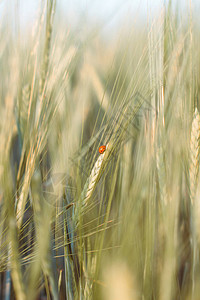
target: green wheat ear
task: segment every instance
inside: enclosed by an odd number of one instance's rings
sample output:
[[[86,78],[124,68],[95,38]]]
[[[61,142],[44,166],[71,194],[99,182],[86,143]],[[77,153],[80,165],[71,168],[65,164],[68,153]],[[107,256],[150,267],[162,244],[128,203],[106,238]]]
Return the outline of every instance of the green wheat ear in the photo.
[[[108,152],[110,147],[109,144],[107,144],[105,152],[99,156],[93,167],[90,175],[87,179],[80,197],[80,199],[76,206],[74,216],[74,222],[77,226],[79,217],[84,211],[84,210],[87,206],[89,200],[99,180],[102,173],[103,166],[103,162],[105,162],[107,157],[108,157]]]
[[[199,150],[200,128],[200,118],[199,113],[197,108],[196,107],[192,123],[191,133],[190,144],[190,167],[189,171],[190,185],[190,196],[192,204],[194,203],[195,195],[196,195],[197,183],[198,176],[199,170]]]

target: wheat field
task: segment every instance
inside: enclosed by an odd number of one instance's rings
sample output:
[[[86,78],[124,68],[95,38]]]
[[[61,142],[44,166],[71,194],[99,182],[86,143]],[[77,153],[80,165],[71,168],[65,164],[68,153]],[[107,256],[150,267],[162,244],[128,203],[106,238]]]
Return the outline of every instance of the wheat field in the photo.
[[[101,28],[88,22],[87,26],[80,22],[78,28],[62,23],[55,0],[41,1],[35,23],[22,32],[19,25],[20,15],[10,18],[8,12],[1,18],[0,25],[0,203],[0,299],[32,300],[36,299],[133,300],[198,300],[200,291],[200,176],[199,172],[200,152],[200,106],[199,102],[200,82],[200,27],[194,16],[192,1],[188,1],[187,12],[180,13],[179,4],[174,8],[172,1],[162,6],[158,14],[148,14],[145,26],[132,24],[121,26],[111,39],[101,34]]]

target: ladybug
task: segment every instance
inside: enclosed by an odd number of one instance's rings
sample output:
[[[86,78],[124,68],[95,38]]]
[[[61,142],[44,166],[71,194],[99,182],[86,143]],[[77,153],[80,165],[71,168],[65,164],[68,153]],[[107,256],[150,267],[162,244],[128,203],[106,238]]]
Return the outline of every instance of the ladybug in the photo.
[[[102,154],[103,154],[106,149],[106,147],[107,146],[103,145],[99,147],[99,153]]]

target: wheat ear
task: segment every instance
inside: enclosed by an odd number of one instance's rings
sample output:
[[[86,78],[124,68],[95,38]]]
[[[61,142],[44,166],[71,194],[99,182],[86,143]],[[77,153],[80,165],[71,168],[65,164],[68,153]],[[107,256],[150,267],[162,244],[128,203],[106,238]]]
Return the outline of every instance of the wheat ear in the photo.
[[[190,197],[192,206],[191,215],[191,230],[192,252],[192,299],[194,294],[195,288],[195,271],[198,260],[198,247],[197,243],[198,231],[198,224],[197,220],[198,216],[198,197],[199,192],[197,189],[199,169],[199,153],[200,147],[199,149],[200,129],[200,116],[197,108],[196,107],[193,119],[191,131],[190,148],[190,168],[189,172],[190,180]]]
[[[196,107],[193,119],[191,132],[190,147],[190,168],[189,172],[190,180],[190,194],[191,202],[193,205],[195,197],[196,193],[197,183],[199,168],[199,153],[200,147],[199,149],[200,129],[200,116],[197,108]]]
[[[99,156],[92,170],[90,175],[87,180],[85,184],[79,200],[75,208],[74,217],[74,221],[77,226],[79,217],[83,212],[88,203],[88,201],[92,194],[100,178],[101,172],[103,166],[103,162],[105,162],[107,155],[108,148],[109,148],[107,143],[105,152]]]

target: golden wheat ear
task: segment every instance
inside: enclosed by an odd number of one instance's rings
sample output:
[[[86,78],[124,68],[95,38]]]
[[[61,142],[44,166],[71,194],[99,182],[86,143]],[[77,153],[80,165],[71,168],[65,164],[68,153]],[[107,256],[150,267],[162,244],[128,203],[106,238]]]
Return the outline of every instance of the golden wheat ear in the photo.
[[[189,172],[190,180],[190,194],[191,202],[193,205],[196,194],[197,184],[198,175],[199,171],[199,153],[200,147],[199,149],[200,131],[200,116],[197,108],[196,107],[192,123],[191,133],[190,144],[190,168]]]

